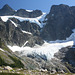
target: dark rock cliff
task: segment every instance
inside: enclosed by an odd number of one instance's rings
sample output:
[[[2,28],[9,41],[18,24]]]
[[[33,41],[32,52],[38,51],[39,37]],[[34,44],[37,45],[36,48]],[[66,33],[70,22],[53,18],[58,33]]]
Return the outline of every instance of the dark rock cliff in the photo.
[[[6,4],[6,6],[5,4],[1,10],[0,8],[0,16],[10,15],[14,15],[15,11],[16,10],[13,10],[10,6]]]
[[[63,40],[70,36],[72,32],[72,28],[73,30],[75,27],[75,13],[74,15],[75,10],[74,12],[75,7],[70,7],[66,5],[60,4],[62,5],[53,5],[51,8],[50,12],[47,16],[47,20],[48,18],[47,23],[44,27],[41,34],[43,34],[42,37],[44,39],[50,41],[60,39],[58,40]]]
[[[58,51],[60,52],[55,53],[55,55],[54,56],[60,60],[71,72],[75,73],[75,48],[67,47],[65,48],[63,48]]]
[[[42,45],[44,42],[39,36],[36,35],[39,35],[39,30],[40,28],[38,27],[38,25],[35,24],[33,26],[31,23],[28,22],[28,24],[24,22],[20,22],[19,20],[16,19],[13,19],[13,18],[8,20],[7,22],[4,22],[0,19],[0,38],[1,38],[6,41],[6,43],[13,46],[13,45],[18,45],[18,46],[21,46],[24,45],[24,44],[26,41],[30,41],[28,42],[27,46],[33,47],[36,44]],[[15,23],[18,24],[18,27],[15,27],[14,24],[10,20],[13,20],[14,21],[15,20]],[[29,33],[31,32],[32,34],[24,33],[22,32],[23,29],[24,31],[28,31]],[[23,26],[20,26],[23,25]],[[23,26],[25,26],[23,27]],[[35,28],[35,27],[37,27]],[[36,31],[34,32],[34,31]],[[18,23],[19,23],[19,24]],[[28,25],[28,26],[27,25]],[[33,31],[33,32],[32,32]],[[37,33],[36,33],[37,32]],[[36,33],[36,34],[35,33]]]
[[[40,10],[34,10],[31,12],[29,12],[24,9],[20,9],[16,11],[13,9],[7,4],[6,5],[5,4],[1,10],[0,8],[0,16],[2,16],[13,15],[17,16],[29,18],[34,18],[39,16],[42,15],[42,11]]]

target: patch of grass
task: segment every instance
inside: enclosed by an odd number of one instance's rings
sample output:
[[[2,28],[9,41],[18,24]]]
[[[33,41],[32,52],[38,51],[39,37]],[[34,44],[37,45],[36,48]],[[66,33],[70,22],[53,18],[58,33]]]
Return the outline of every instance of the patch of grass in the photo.
[[[5,59],[8,58],[3,54],[2,56],[5,56],[7,58],[4,59],[3,60],[1,56],[0,57],[0,66],[10,66],[14,68],[15,67],[19,68],[23,68],[24,66],[22,62],[17,58],[14,56],[12,56],[8,55],[8,57],[15,63],[11,64],[7,63],[6,64]]]
[[[6,46],[4,42],[2,42],[2,49],[9,52],[10,53],[11,53],[10,49]]]
[[[18,59],[15,57],[9,56],[15,63],[10,65],[11,67],[15,67],[22,68],[24,67],[23,63]]]
[[[5,62],[5,60],[0,57],[0,66],[4,65],[4,66],[8,66],[8,65],[14,68],[14,67],[17,67],[17,68],[23,68],[24,66],[23,63],[14,54],[12,54],[12,51],[5,45],[5,43],[1,41],[1,38],[0,38],[0,48],[1,48],[6,51],[7,53],[6,53],[9,58],[8,59],[10,59],[16,63],[10,64]],[[5,55],[5,54],[3,55],[1,55],[7,58]],[[11,56],[9,54],[11,54]],[[8,54],[8,53],[10,53]]]
[[[0,56],[0,66],[5,65],[5,66],[8,65],[8,64],[4,62],[4,61]]]

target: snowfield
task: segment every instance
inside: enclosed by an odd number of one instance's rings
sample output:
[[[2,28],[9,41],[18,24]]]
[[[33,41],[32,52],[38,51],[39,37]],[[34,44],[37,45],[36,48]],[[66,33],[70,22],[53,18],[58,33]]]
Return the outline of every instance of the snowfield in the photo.
[[[21,46],[23,47],[15,46],[9,46],[8,44],[8,46],[13,52],[18,51],[19,51],[20,55],[21,56],[26,55],[27,57],[27,54],[37,54],[41,56],[41,55],[45,55],[47,58],[49,60],[54,57],[54,54],[60,50],[58,49],[64,48],[62,47],[73,46],[74,41],[73,43],[73,41],[68,41],[70,42],[59,43],[55,43],[51,44],[46,42],[41,46],[37,45],[32,48],[30,47],[25,47]],[[26,44],[28,42],[27,40]]]
[[[21,21],[29,21],[31,23],[35,23],[41,27],[44,27],[42,25],[44,24],[41,24],[45,17],[46,15],[46,13],[44,13],[40,16],[35,18],[27,18],[16,16],[0,16],[3,21],[5,22],[10,18],[15,18]],[[10,21],[13,23],[15,22]],[[41,23],[39,22],[40,20],[41,22]]]

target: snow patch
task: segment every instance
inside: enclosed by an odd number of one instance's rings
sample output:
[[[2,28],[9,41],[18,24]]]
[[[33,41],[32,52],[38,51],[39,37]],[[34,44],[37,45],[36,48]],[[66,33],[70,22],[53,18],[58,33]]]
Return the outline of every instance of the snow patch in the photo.
[[[22,47],[24,47],[28,42],[27,40]]]
[[[27,18],[16,16],[12,15],[14,16],[0,16],[3,21],[5,22],[10,18],[15,18],[21,21],[29,21],[31,23],[35,23],[39,25],[41,28],[41,23],[40,24],[39,20],[42,21],[43,18],[44,20],[44,15],[46,15],[46,13],[44,13],[40,16],[35,18]],[[12,23],[13,23],[13,22],[12,21]]]
[[[34,46],[33,48],[29,47],[25,47],[13,46],[9,46],[8,44],[8,46],[13,52],[18,51],[19,51],[21,56],[29,54],[34,54],[34,53],[39,55],[42,56],[40,55],[45,55],[47,58],[49,60],[54,57],[54,54],[60,50],[58,49],[64,48],[62,47],[73,46],[73,41],[68,41],[70,42],[59,43],[55,43],[51,44],[46,42],[41,46]],[[26,43],[25,42],[25,44],[26,44]]]
[[[11,20],[10,20],[12,23],[12,25],[13,23],[15,27],[18,27],[18,25],[14,22]]]
[[[1,47],[0,49],[1,51],[5,52]]]
[[[41,21],[41,23],[40,27],[42,28],[46,23],[43,23],[43,21],[47,20],[45,18],[47,14],[45,13],[44,13],[39,17],[36,18],[40,21]]]
[[[32,35],[32,33],[22,30],[21,29],[22,32],[27,34]]]
[[[33,10],[25,10],[28,12],[33,12]]]
[[[70,37],[65,40],[69,41],[72,40],[74,43],[75,46],[75,29],[71,30],[74,32],[70,35]]]

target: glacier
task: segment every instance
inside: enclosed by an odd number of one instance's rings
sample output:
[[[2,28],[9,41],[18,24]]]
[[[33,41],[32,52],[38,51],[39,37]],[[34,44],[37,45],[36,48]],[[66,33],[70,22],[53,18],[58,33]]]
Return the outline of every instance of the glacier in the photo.
[[[75,29],[71,30],[74,32],[67,38],[65,39],[67,40],[59,40],[47,42],[45,40],[45,43],[41,46],[37,45],[31,48],[32,47],[29,47],[25,46],[27,47],[21,46],[23,47],[16,46],[12,46],[8,45],[8,46],[13,52],[18,51],[20,54],[20,56],[26,55],[27,56],[29,54],[37,54],[41,56],[41,55],[45,55],[47,58],[47,60],[51,60],[49,59],[54,58],[54,54],[60,50],[61,48],[71,46],[72,48],[74,44],[75,46]],[[28,41],[25,42],[25,43],[26,44]]]
[[[69,42],[57,43],[49,43],[45,42],[42,46],[37,45],[32,48],[30,47],[25,46],[27,47],[25,47],[21,46],[23,47],[16,46],[12,46],[8,45],[8,46],[13,52],[18,51],[20,54],[20,56],[26,55],[27,56],[29,54],[34,54],[34,53],[39,55],[42,56],[40,55],[44,55],[48,58],[46,59],[49,60],[54,57],[54,54],[60,50],[58,49],[64,48],[62,47],[73,46],[73,43],[75,42],[71,41],[67,41]],[[27,42],[28,42],[28,41],[27,40]]]

